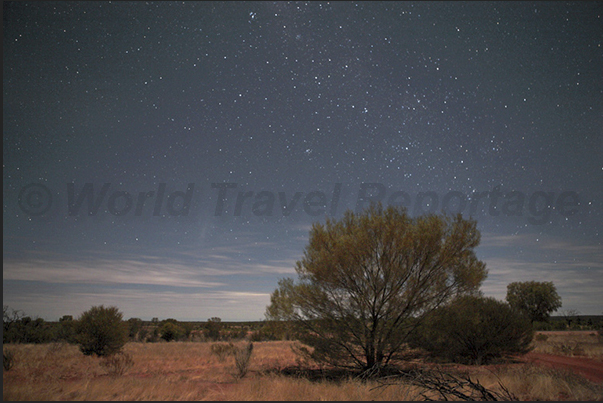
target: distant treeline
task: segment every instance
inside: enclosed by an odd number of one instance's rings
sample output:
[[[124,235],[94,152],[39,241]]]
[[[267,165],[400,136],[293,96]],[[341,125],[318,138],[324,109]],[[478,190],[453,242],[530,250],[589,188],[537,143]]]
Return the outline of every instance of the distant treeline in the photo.
[[[222,322],[220,318],[214,317],[206,321],[179,321],[175,319],[160,320],[154,317],[151,321],[144,321],[138,318],[131,318],[123,322],[129,337],[129,341],[136,342],[204,341],[231,341],[243,339],[254,341],[281,340],[286,338],[278,326],[271,326],[268,322],[262,321],[238,322]],[[24,314],[20,311],[13,310],[5,306],[3,322],[3,343],[39,343],[62,342],[77,343],[78,331],[78,320],[67,314],[57,321],[46,321],[41,318],[33,318]]]
[[[603,329],[603,315],[567,315],[563,316],[551,316],[548,322],[534,322],[534,330],[546,331],[563,330],[598,330]]]
[[[161,320],[154,318],[150,321],[144,321],[138,318],[131,318],[123,322],[128,331],[129,341],[136,342],[205,341],[226,341],[246,339],[253,341],[283,340],[290,338],[286,328],[267,321],[223,322],[218,318],[214,317],[206,321],[178,321],[174,319]],[[61,342],[77,343],[77,320],[70,315],[66,315],[56,322],[31,317],[5,307],[3,325],[3,343],[38,343]],[[549,322],[534,322],[534,330],[598,330],[603,329],[603,315],[567,315],[550,317]]]

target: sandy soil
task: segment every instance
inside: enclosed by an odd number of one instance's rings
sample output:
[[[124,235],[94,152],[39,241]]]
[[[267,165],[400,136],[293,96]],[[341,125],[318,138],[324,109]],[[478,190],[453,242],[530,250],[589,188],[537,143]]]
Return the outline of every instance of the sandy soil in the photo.
[[[589,380],[596,383],[603,383],[603,362],[588,358],[574,357],[569,357],[545,354],[537,353],[529,353],[524,357],[528,362],[532,362],[536,364],[549,366],[556,368],[566,368],[582,375]]]

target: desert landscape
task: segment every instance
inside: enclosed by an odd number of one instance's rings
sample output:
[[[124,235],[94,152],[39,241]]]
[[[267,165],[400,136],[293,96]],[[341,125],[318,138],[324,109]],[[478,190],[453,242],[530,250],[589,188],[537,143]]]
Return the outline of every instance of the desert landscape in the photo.
[[[114,360],[82,355],[77,346],[63,343],[8,345],[14,355],[14,366],[3,375],[3,400],[10,400],[304,400],[443,400],[438,391],[418,385],[403,375],[364,380],[355,374],[315,365],[300,359],[291,348],[298,342],[288,341],[254,342],[246,373],[242,378],[232,354],[220,354],[215,345],[229,346],[223,342],[189,342],[150,343],[128,342],[122,355],[130,360]],[[498,397],[515,398],[519,400],[603,400],[603,342],[596,331],[564,331],[560,332],[537,332],[532,353],[504,363],[479,366],[428,363],[418,354],[400,367],[400,374],[432,373],[437,374],[452,374],[456,380],[467,374],[474,384],[481,385]],[[472,388],[456,388],[464,396],[471,396]],[[233,344],[236,348],[250,344],[245,340]],[[449,396],[450,400],[464,400],[458,397]]]
[[[3,18],[3,401],[307,400],[354,401],[603,401],[603,129],[602,2],[266,1],[92,1],[4,1]]]

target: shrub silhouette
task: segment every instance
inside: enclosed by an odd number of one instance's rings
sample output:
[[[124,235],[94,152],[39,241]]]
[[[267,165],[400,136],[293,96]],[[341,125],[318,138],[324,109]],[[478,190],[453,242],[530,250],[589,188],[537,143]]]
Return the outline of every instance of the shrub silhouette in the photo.
[[[185,329],[184,329],[173,321],[167,321],[161,326],[160,330],[161,334],[161,338],[168,342],[173,340],[177,340],[183,337],[185,333]]]
[[[86,355],[109,356],[121,350],[127,340],[128,334],[128,329],[126,323],[122,321],[123,314],[119,312],[117,307],[105,307],[102,305],[95,306],[81,315],[77,322],[77,341],[83,354]]]
[[[205,337],[214,341],[217,341],[220,337],[220,333],[223,327],[223,323],[221,322],[221,318],[217,317],[213,317],[208,319],[204,333]]]
[[[434,356],[456,362],[481,365],[508,355],[528,353],[533,335],[531,323],[528,317],[514,310],[506,303],[495,299],[473,296],[464,296],[457,299],[450,304],[433,312],[423,324],[411,342],[411,346],[423,348]]]

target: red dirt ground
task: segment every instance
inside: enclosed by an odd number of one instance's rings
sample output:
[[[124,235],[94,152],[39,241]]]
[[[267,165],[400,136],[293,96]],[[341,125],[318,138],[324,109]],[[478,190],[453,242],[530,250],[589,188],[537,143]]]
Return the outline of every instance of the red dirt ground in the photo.
[[[529,353],[524,357],[528,362],[532,362],[539,365],[549,366],[555,368],[567,368],[583,376],[590,381],[597,383],[603,383],[603,362],[592,359],[579,357],[569,357],[537,353]]]

